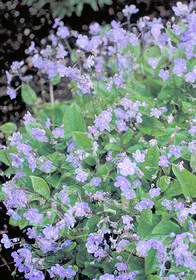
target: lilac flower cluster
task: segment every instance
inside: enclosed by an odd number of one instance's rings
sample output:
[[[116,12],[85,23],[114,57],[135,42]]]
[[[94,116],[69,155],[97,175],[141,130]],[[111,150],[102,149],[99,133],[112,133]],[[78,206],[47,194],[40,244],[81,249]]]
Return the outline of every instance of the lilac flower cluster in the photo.
[[[68,29],[59,18],[55,20],[56,35],[52,34],[48,39],[52,42],[39,52],[33,42],[26,53],[32,54],[32,63],[52,81],[55,76],[65,77],[71,81],[73,94],[77,95],[76,102],[83,112],[76,112],[81,120],[81,127],[73,115],[73,133],[66,133],[67,126],[55,124],[49,109],[38,119],[27,113],[24,117],[24,124],[27,132],[21,135],[18,131],[9,136],[10,148],[0,147],[1,156],[11,167],[5,174],[14,175],[13,179],[3,185],[2,190],[7,213],[20,227],[28,223],[27,234],[34,241],[33,248],[22,240],[20,249],[12,254],[16,266],[20,272],[24,272],[25,278],[31,280],[44,279],[43,271],[47,270],[51,278],[73,278],[78,270],[81,274],[88,266],[103,267],[103,275],[93,276],[97,280],[132,280],[140,273],[134,270],[131,260],[134,250],[139,258],[145,258],[145,270],[148,262],[148,252],[153,248],[156,252],[155,264],[153,273],[169,280],[183,278],[182,265],[190,274],[196,270],[196,261],[193,250],[196,242],[194,236],[195,225],[193,217],[196,212],[196,207],[192,199],[196,197],[195,190],[189,186],[195,181],[196,127],[195,112],[194,99],[191,95],[196,77],[195,56],[195,36],[196,16],[189,6],[177,3],[177,7],[173,9],[176,15],[184,19],[182,24],[171,23],[166,31],[160,19],[141,18],[138,23],[138,30],[128,23],[128,31],[124,30],[119,22],[113,21],[110,28],[105,31],[96,23],[90,26],[90,36],[82,35]],[[9,86],[14,75],[19,75],[23,83],[28,82],[19,72],[22,62],[12,64],[12,72],[6,72]],[[125,6],[123,13],[130,22],[131,15],[138,12],[136,6]],[[15,244],[4,232],[1,242],[7,249]],[[166,260],[172,262],[172,268],[176,265],[175,275],[169,270],[164,272]],[[76,42],[77,49],[70,52],[69,40],[72,36]],[[68,51],[72,60],[79,59],[72,67],[65,63],[69,60]],[[9,87],[8,94],[12,100],[16,96],[16,91]],[[173,225],[174,231],[179,233],[167,232],[167,221]],[[154,236],[154,227],[160,230],[161,240]],[[145,55],[141,67],[141,44],[141,40]],[[32,174],[39,182],[37,186],[30,180]],[[81,253],[85,253],[85,262],[80,265]],[[76,137],[85,138],[86,134],[90,139],[85,142]],[[148,161],[151,156],[154,166],[149,167]],[[188,177],[186,184],[183,184],[183,173]],[[153,76],[147,77],[142,73],[146,71]],[[175,190],[179,197],[172,199]],[[160,58],[154,54],[154,50],[160,53]],[[166,229],[161,229],[165,219]],[[38,249],[44,257],[37,256]],[[57,257],[63,255],[60,264]],[[48,261],[50,257],[54,260],[50,265]],[[146,232],[141,230],[142,226],[147,228]],[[78,267],[70,266],[74,261]],[[176,166],[182,173],[175,172]],[[172,94],[171,100],[168,96],[168,92]],[[69,256],[75,256],[70,262]],[[149,218],[147,224],[144,217]],[[188,193],[190,197],[184,200]],[[148,47],[152,53],[148,54]],[[185,161],[184,167],[181,158]],[[81,145],[81,149],[76,148]]]

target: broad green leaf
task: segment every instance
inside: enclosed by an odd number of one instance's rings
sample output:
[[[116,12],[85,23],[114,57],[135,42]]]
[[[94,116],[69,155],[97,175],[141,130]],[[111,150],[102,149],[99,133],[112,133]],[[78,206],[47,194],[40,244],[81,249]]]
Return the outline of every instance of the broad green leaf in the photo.
[[[182,190],[180,184],[178,180],[173,180],[175,181],[171,181],[171,184],[170,182],[169,186],[164,193],[164,197],[169,199],[175,196],[177,196],[181,194],[182,194]]]
[[[169,86],[165,85],[161,88],[161,90],[158,95],[157,97],[162,101],[169,101],[171,97],[171,88]]]
[[[178,167],[174,166],[172,166],[172,169],[175,175],[180,183],[180,184],[182,191],[183,195],[184,193],[185,198],[188,197],[191,199],[192,198],[196,197],[196,176],[195,176],[189,172],[189,171],[184,168],[184,169],[180,171]]]
[[[151,180],[152,180],[152,178],[156,173],[159,167],[158,165],[159,159],[159,150],[157,146],[155,145],[149,148],[145,157],[145,160],[142,167],[142,171],[143,171],[146,178],[146,179]]]
[[[72,244],[64,248],[63,249],[64,252],[67,252],[72,250],[76,247],[77,243],[76,242],[72,242]]]
[[[133,130],[129,128],[123,135],[123,145],[126,145],[132,138],[134,134]]]
[[[162,277],[155,275],[148,275],[148,280],[161,280],[162,278]]]
[[[158,181],[158,186],[161,190],[161,192],[164,192],[169,186],[170,185],[171,177],[165,176],[161,176],[159,182]]]
[[[4,150],[0,150],[0,161],[4,163],[9,166],[11,165],[12,160],[13,159],[9,156],[10,150],[8,154],[8,151]]]
[[[77,146],[77,149],[89,149],[93,147],[93,143],[91,139],[87,137],[87,135],[82,132],[76,131],[74,131],[73,134],[73,139]]]
[[[142,123],[138,126],[138,129],[142,132],[148,135],[155,136],[161,136],[166,135],[166,131],[164,125],[158,120],[153,117],[149,117],[145,116],[143,119]]]
[[[196,155],[194,150],[191,155],[190,165],[194,173],[196,170]]]
[[[123,149],[122,146],[118,143],[107,143],[104,148],[105,149],[111,151],[119,151],[120,152],[121,151],[122,153]]]
[[[51,81],[53,85],[55,85],[59,83],[61,78],[60,74],[58,72],[57,75],[53,77],[52,77]]]
[[[63,121],[65,133],[67,136],[68,139],[72,134],[73,131],[79,131],[83,132],[87,131],[87,129],[86,124],[79,106],[75,103],[73,103],[67,108],[63,117]]]
[[[155,272],[157,268],[157,264],[158,264],[156,255],[157,251],[155,249],[151,248],[148,252],[148,256],[146,257],[145,258],[145,273],[148,274]]]
[[[152,225],[152,212],[150,208],[146,208],[148,209],[145,209],[141,212],[140,217],[138,220],[138,223],[140,223],[144,225],[146,224],[151,225]]]
[[[35,101],[36,103],[37,97],[35,91],[28,85],[27,84],[23,84],[22,87],[22,97],[25,103],[27,103],[29,105],[34,105]]]
[[[164,222],[162,221],[156,225],[152,232],[153,235],[160,235],[164,236],[170,234],[171,232],[178,233],[180,232],[180,227],[175,223],[170,220],[166,221],[168,222]]]
[[[156,225],[160,222],[161,218],[160,216],[153,214],[152,217],[152,224],[150,225],[146,224],[145,221],[141,223],[138,224],[137,229],[137,234],[142,238],[146,238],[144,239],[151,238],[152,236],[152,231]]]
[[[48,199],[50,196],[50,190],[48,185],[42,178],[34,176],[30,176],[30,180],[31,179],[34,191],[38,193],[44,197],[44,198]]]
[[[17,130],[17,128],[16,124],[11,122],[8,122],[0,126],[0,130],[4,133],[9,135],[13,133]]]

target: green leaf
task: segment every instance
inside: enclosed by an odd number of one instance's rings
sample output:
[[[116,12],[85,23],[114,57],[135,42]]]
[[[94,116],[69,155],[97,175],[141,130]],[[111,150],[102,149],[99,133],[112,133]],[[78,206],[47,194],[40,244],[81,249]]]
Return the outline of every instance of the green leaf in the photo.
[[[16,124],[11,122],[8,122],[0,126],[0,130],[4,133],[9,135],[13,133],[17,130],[17,128]]]
[[[149,148],[145,157],[145,160],[142,167],[142,171],[143,171],[146,178],[147,179],[152,181],[152,177],[155,176],[156,173],[159,167],[158,165],[159,159],[159,150],[157,146],[155,145]]]
[[[194,173],[196,170],[196,158],[195,151],[193,151],[191,155],[190,165]]]
[[[134,134],[133,130],[129,128],[123,135],[123,145],[126,145],[132,138]]]
[[[149,252],[148,250],[148,255],[149,256],[145,257],[145,273],[148,274],[152,273],[156,271],[157,265],[156,250],[152,248],[151,248]]]
[[[64,252],[68,252],[72,250],[76,247],[77,243],[76,242],[72,242],[72,244],[64,248],[63,249]]]
[[[169,186],[170,185],[171,177],[165,176],[161,176],[161,177],[158,183],[158,186],[161,190],[161,192],[164,192]]]
[[[161,280],[162,278],[162,277],[155,275],[148,275],[148,280]]]
[[[48,185],[42,178],[34,176],[30,176],[30,180],[31,179],[34,191],[38,193],[44,197],[44,198],[48,199],[50,196],[50,190]]]
[[[153,235],[159,235],[164,236],[170,234],[171,232],[178,233],[180,232],[180,227],[175,223],[170,220],[166,221],[168,222],[164,222],[162,221],[156,225],[152,232]]]
[[[146,208],[148,209],[145,209],[141,212],[140,217],[138,220],[138,223],[140,223],[144,225],[144,224],[151,225],[152,225],[152,212],[150,208]]]
[[[82,132],[76,131],[74,131],[73,134],[73,139],[77,146],[77,149],[86,149],[91,148],[93,147],[93,143],[91,139],[87,137],[87,135]]]
[[[175,175],[180,183],[180,184],[182,191],[183,195],[184,193],[185,198],[189,197],[190,199],[196,197],[196,176],[195,176],[189,172],[189,171],[184,168],[184,169],[180,171],[176,166],[172,166],[172,169]]]
[[[72,136],[72,132],[75,131],[79,131],[83,132],[87,131],[87,127],[79,106],[75,103],[73,103],[67,108],[63,117],[63,121],[65,133],[68,139],[69,138]]]
[[[148,135],[155,136],[162,136],[166,135],[165,127],[164,127],[163,123],[162,123],[158,120],[153,117],[149,117],[145,116],[143,119],[142,124],[139,125],[138,128],[140,131]]]
[[[169,185],[169,186],[164,193],[164,197],[169,199],[175,196],[181,195],[182,194],[182,190],[180,184],[178,180],[176,180],[172,181]]]
[[[171,97],[171,88],[169,86],[165,85],[161,88],[161,90],[158,95],[157,97],[162,101],[169,101]]]
[[[51,81],[53,85],[55,85],[59,83],[61,78],[60,74],[58,72],[57,75],[53,77],[52,77]]]
[[[104,148],[105,149],[111,151],[119,151],[120,152],[121,151],[122,153],[123,149],[122,146],[118,143],[107,143]]]
[[[79,57],[76,51],[77,50],[73,50],[71,53],[71,59],[73,63],[76,63],[78,61]]]
[[[35,101],[36,103],[37,98],[36,94],[32,88],[28,85],[27,84],[23,84],[22,87],[22,97],[25,103],[27,103],[29,105],[34,105]]]
[[[152,236],[152,231],[156,225],[160,222],[161,218],[160,216],[153,214],[152,217],[152,224],[150,225],[146,224],[145,221],[139,223],[137,227],[137,234],[142,238],[151,238]]]

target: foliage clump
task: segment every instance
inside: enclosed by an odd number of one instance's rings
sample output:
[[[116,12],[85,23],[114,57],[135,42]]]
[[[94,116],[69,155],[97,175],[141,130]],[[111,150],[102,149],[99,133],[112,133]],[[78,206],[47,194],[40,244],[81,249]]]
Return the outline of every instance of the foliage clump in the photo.
[[[178,2],[177,7],[173,8],[176,15],[165,27],[159,19],[150,20],[146,17],[139,20],[136,27],[130,24],[131,14],[138,12],[134,5],[128,6],[122,11],[127,17],[127,29],[122,28],[121,23],[114,21],[104,28],[95,23],[89,27],[89,37],[70,30],[57,18],[53,27],[56,32],[50,35],[50,44],[38,51],[33,42],[27,51],[31,56],[32,62],[49,84],[51,101],[40,106],[36,94],[30,86],[31,76],[22,77],[20,69],[25,62],[16,62],[12,64],[11,71],[7,73],[8,85],[15,74],[22,79],[21,96],[27,104],[33,106],[34,114],[28,112],[23,119],[24,126],[17,132],[14,123],[7,123],[0,127],[6,135],[7,145],[1,146],[0,159],[10,167],[4,173],[11,179],[2,185],[0,194],[9,215],[11,224],[26,230],[28,236],[32,241],[31,245],[21,239],[21,247],[12,253],[16,267],[25,274],[26,279],[44,279],[47,270],[51,278],[68,279],[111,280],[139,279],[146,280],[166,279],[170,280],[185,279],[194,279],[196,274],[195,237],[196,191],[196,114],[195,91],[196,69],[195,29],[196,16],[193,2],[188,6]],[[53,87],[59,83],[64,76],[70,80],[69,86],[74,96],[74,100],[59,103],[55,101]],[[6,248],[14,247],[15,243],[5,233],[1,241]],[[14,99],[18,91],[8,86],[8,94]],[[71,49],[69,43],[70,37],[76,41],[76,49]]]

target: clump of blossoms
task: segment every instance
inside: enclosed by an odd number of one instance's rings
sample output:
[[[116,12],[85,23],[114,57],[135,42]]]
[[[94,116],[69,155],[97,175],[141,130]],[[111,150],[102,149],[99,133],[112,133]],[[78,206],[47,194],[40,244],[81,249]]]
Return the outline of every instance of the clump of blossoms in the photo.
[[[104,29],[96,23],[89,27],[89,37],[70,30],[58,19],[55,20],[54,31],[50,36],[51,43],[39,51],[33,43],[27,52],[32,54],[31,61],[40,72],[49,78],[51,103],[43,105],[41,109],[36,104],[37,98],[30,84],[31,77],[21,77],[20,70],[25,62],[14,62],[7,76],[9,85],[14,75],[19,75],[22,80],[22,97],[26,103],[33,106],[35,114],[27,113],[23,119],[23,126],[18,132],[11,122],[0,127],[6,135],[7,146],[0,146],[0,159],[10,167],[3,173],[11,179],[1,186],[1,197],[10,217],[10,223],[25,230],[28,238],[32,239],[31,244],[23,240],[17,240],[20,244],[20,249],[14,249],[15,239],[9,240],[9,233],[3,233],[1,241],[4,247],[13,249],[12,256],[19,272],[23,272],[26,279],[34,280],[44,279],[47,273],[51,279],[75,279],[104,280],[161,279],[196,279],[195,235],[196,193],[196,146],[195,59],[195,22],[194,1],[189,6],[179,3],[173,8],[177,19],[168,23],[165,28],[160,19],[139,19],[136,29],[130,25],[131,14],[139,12],[134,5],[126,6],[122,13],[128,18],[128,32],[119,22],[113,21],[109,27]],[[66,77],[69,81],[74,98],[69,104],[55,102],[53,86]],[[11,99],[15,98],[17,90],[9,88],[8,93]],[[72,50],[69,44],[71,37],[76,43],[76,49]]]

